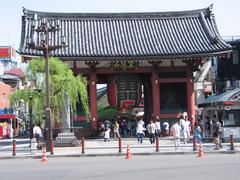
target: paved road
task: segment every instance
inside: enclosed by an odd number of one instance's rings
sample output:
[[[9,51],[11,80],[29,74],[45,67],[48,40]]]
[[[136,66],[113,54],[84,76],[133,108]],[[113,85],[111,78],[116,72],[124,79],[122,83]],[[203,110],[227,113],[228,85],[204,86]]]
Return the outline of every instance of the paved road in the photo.
[[[0,159],[0,180],[16,180],[14,179],[23,180],[29,179],[40,180],[73,180],[77,179],[88,180],[136,180],[169,180],[173,179],[182,180],[214,180],[212,179],[221,180],[234,180],[239,179],[240,165],[240,154],[212,154],[206,155],[202,158],[198,158],[195,154],[189,155],[172,155],[150,156],[134,156],[129,160],[124,159],[122,156],[106,157],[88,157],[66,158],[48,158],[48,163],[44,163],[37,159],[20,159],[8,160]]]

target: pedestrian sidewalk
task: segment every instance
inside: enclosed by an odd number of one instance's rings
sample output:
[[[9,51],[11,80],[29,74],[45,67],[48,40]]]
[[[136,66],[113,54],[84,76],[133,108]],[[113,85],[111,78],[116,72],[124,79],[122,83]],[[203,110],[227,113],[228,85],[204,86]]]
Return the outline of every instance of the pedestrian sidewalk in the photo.
[[[159,143],[159,150],[160,151],[156,152],[156,144],[150,144],[148,138],[144,139],[142,144],[139,144],[135,138],[122,138],[122,151],[123,152],[119,153],[119,144],[118,140],[110,139],[110,142],[104,142],[103,139],[86,139],[85,144],[84,153],[82,153],[82,149],[81,145],[77,147],[54,147],[54,155],[50,155],[50,152],[47,153],[48,157],[77,157],[84,156],[82,157],[91,156],[125,156],[127,149],[127,145],[131,146],[130,147],[130,151],[132,155],[155,155],[166,154],[170,155],[179,154],[191,154],[198,153],[199,150],[193,151],[193,143],[181,144],[180,149],[176,151],[173,142],[172,138],[160,138]],[[16,156],[11,155],[13,154],[11,140],[0,140],[0,158],[41,158],[43,151],[41,150],[31,149],[30,146],[29,139],[21,140],[23,139],[16,139],[17,144],[16,149]],[[234,143],[234,150],[230,150],[230,143],[223,143],[223,148],[219,150],[214,150],[214,143],[203,143],[203,147],[204,153],[240,153],[240,143]]]

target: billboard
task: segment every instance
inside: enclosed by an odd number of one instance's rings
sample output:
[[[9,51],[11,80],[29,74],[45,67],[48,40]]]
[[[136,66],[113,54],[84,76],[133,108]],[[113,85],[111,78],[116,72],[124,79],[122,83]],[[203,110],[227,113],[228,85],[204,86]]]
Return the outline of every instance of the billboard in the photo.
[[[4,61],[8,62],[9,61],[13,61],[16,57],[16,53],[15,49],[10,46],[0,46],[0,61]]]

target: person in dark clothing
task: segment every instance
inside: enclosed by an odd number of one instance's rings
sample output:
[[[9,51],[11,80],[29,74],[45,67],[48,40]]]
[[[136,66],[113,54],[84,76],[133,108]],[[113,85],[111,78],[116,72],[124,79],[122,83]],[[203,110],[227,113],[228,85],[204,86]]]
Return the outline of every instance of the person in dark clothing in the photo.
[[[210,137],[212,133],[211,131],[212,127],[212,122],[209,117],[210,116],[206,116],[205,123],[205,135],[206,137]]]
[[[214,137],[213,141],[215,145],[214,151],[215,150],[219,150],[221,147],[220,139],[221,125],[217,119],[213,119],[213,139]]]

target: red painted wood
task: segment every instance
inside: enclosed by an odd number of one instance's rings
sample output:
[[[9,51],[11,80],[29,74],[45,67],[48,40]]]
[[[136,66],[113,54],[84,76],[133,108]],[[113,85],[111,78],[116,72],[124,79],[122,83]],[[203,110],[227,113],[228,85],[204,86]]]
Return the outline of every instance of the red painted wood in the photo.
[[[160,114],[160,118],[179,118],[179,114],[178,113],[176,114]]]
[[[192,128],[195,122],[195,101],[194,86],[193,77],[191,76],[188,77],[187,86],[187,94],[188,110],[188,118],[192,125]]]
[[[118,74],[125,73],[152,73],[152,67],[138,67],[137,69],[133,70],[121,70],[115,71],[110,68],[104,67],[102,68],[96,68],[95,71],[98,74],[113,74],[120,73]],[[158,70],[162,72],[171,72],[182,71],[186,71],[186,67],[158,67]],[[77,73],[87,74],[91,73],[91,69],[89,68],[73,68],[74,73],[79,74]]]
[[[181,83],[189,81],[188,80],[188,78],[159,78],[159,83]]]
[[[0,119],[11,119],[15,118],[15,115],[13,114],[0,114]]]
[[[76,121],[85,121],[86,119],[86,117],[84,116],[77,116],[73,117],[73,120]]]
[[[97,80],[96,77],[96,73],[92,72],[91,74],[90,72],[89,81],[89,87],[90,103],[91,120],[91,127],[93,130],[97,130],[98,117],[97,108],[97,89],[96,84]]]
[[[154,118],[159,118],[160,116],[160,94],[159,81],[158,72],[154,70],[152,72],[152,76],[151,80],[152,84],[152,94],[153,110],[153,114]]]
[[[117,87],[115,81],[114,83],[115,79],[115,76],[111,76],[109,80],[110,81],[107,85],[107,93],[108,101],[111,107],[117,107]]]

